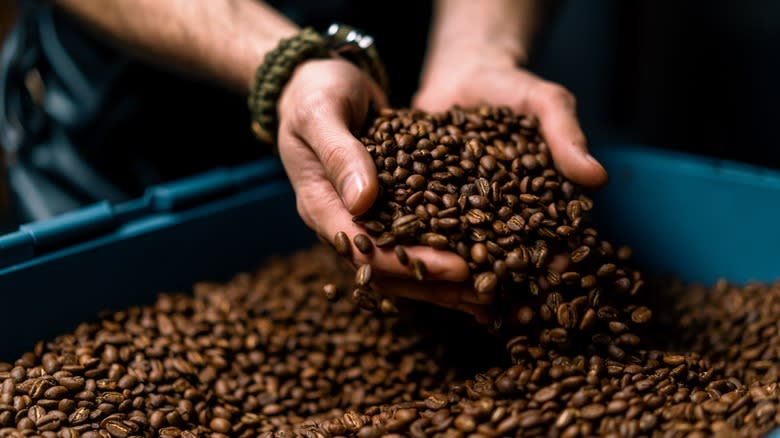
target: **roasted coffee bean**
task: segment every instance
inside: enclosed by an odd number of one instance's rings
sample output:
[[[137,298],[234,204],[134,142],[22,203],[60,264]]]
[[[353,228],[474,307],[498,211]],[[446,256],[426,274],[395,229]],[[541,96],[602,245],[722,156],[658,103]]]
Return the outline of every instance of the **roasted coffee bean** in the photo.
[[[334,245],[337,253],[344,257],[351,257],[352,247],[349,238],[344,232],[340,231],[341,232],[337,232],[334,238]]]
[[[409,264],[409,258],[404,248],[405,247],[403,247],[399,245],[395,245],[394,250],[395,254],[400,263],[405,266]]]
[[[209,425],[212,430],[216,432],[225,434],[229,433],[231,429],[231,425],[229,421],[223,418],[215,417],[217,418],[212,419]]]
[[[384,231],[385,227],[383,223],[379,221],[367,221],[361,225],[370,233],[374,235],[379,235]]]
[[[352,239],[355,245],[361,253],[366,254],[370,254],[373,249],[373,244],[369,237],[363,234],[358,234]]]
[[[446,236],[436,233],[426,233],[421,236],[421,240],[425,245],[441,250],[448,249],[449,245],[449,241]]]
[[[488,252],[485,244],[481,243],[475,243],[471,248],[470,252],[471,258],[475,263],[480,264],[484,263],[488,261]]]
[[[387,315],[394,315],[398,314],[398,310],[395,304],[389,299],[383,298],[380,303],[379,307],[380,313]]]
[[[354,289],[352,295],[352,300],[356,305],[364,310],[370,311],[374,311],[378,309],[379,303],[379,299],[376,295],[372,290],[365,288],[359,288]]]
[[[385,232],[380,235],[376,240],[376,246],[380,248],[386,248],[394,246],[396,239],[395,235],[389,232]]]
[[[329,283],[323,287],[323,291],[326,298],[330,301],[334,301],[338,299],[340,295],[338,288],[335,284]]]
[[[493,272],[482,272],[475,280],[475,284],[474,286],[476,293],[482,296],[488,295],[493,293],[498,283],[498,279],[497,275]]]
[[[567,328],[573,328],[578,325],[578,321],[577,310],[575,306],[570,303],[564,303],[557,306],[557,318],[558,322],[562,327]]]
[[[652,311],[648,308],[643,306],[638,308],[631,313],[631,320],[638,324],[645,324],[650,320],[652,316]]]
[[[368,285],[371,281],[372,277],[372,269],[370,264],[363,264],[357,269],[355,277],[355,284],[359,287],[364,287]]]
[[[415,279],[419,281],[423,281],[427,274],[427,269],[423,261],[418,259],[412,259],[410,263],[411,263],[411,268]]]

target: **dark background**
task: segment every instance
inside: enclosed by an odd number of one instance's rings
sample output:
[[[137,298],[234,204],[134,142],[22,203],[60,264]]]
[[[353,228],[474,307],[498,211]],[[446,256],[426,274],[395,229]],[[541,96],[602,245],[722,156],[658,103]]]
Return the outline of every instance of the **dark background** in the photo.
[[[672,1],[581,1],[570,1],[561,11],[548,37],[540,47],[534,66],[539,73],[570,88],[578,98],[581,119],[591,142],[630,142],[688,151],[778,168],[780,164],[777,135],[780,119],[777,104],[780,94],[778,55],[780,51],[780,3],[773,1]]]

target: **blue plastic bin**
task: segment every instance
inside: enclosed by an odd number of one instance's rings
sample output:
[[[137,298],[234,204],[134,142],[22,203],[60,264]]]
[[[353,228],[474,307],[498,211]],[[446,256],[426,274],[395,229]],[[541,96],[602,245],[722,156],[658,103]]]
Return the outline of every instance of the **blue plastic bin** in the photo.
[[[19,231],[0,237],[0,292],[3,296],[0,312],[0,360],[12,360],[33,347],[35,341],[71,331],[82,321],[93,321],[99,311],[151,303],[160,291],[188,291],[197,280],[225,281],[237,272],[254,270],[268,255],[280,254],[309,245],[315,241],[313,233],[304,226],[295,209],[294,196],[281,166],[275,159],[228,169],[219,169],[179,181],[150,188],[141,199],[113,206],[107,203],[100,203],[44,221],[21,226]]]
[[[659,275],[674,274],[689,282],[712,283],[720,277],[739,283],[755,280],[770,281],[780,278],[780,171],[726,161],[695,156],[647,147],[614,145],[595,148],[594,154],[606,167],[610,175],[610,182],[606,188],[594,194],[593,220],[612,242],[629,244],[634,251],[635,263],[647,273]]]

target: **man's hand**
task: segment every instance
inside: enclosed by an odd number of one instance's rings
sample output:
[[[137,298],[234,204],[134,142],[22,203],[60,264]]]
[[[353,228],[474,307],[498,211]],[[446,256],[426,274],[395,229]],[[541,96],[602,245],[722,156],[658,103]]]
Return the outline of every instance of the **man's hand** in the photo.
[[[541,26],[543,13],[550,5],[546,0],[492,0],[488,2],[476,2],[472,0],[439,0],[434,3],[434,19],[419,90],[412,104],[424,110],[435,111],[446,110],[454,105],[473,106],[484,104],[508,106],[518,113],[536,116],[540,122],[541,131],[550,148],[556,165],[564,176],[587,187],[598,187],[607,183],[607,175],[604,169],[587,151],[586,140],[577,120],[575,99],[564,87],[544,80],[517,66],[526,64],[528,51],[534,36]]]
[[[429,111],[444,111],[456,104],[464,106],[475,106],[483,103],[508,106],[518,113],[535,115],[539,120],[541,131],[549,146],[556,164],[563,175],[587,187],[601,187],[607,182],[606,170],[588,153],[585,137],[578,123],[574,96],[562,86],[544,80],[523,69],[518,68],[512,60],[500,54],[488,55],[484,49],[470,55],[464,52],[454,54],[448,66],[436,67],[428,71],[421,88],[415,97],[413,105]]]
[[[336,232],[343,231],[351,238],[366,231],[352,221],[352,217],[368,210],[375,200],[379,189],[375,165],[365,147],[354,135],[363,124],[372,103],[380,107],[386,106],[386,98],[370,77],[350,63],[343,60],[311,60],[299,66],[283,91],[279,104],[280,127],[278,135],[279,153],[296,194],[297,209],[303,221],[324,240],[332,243]],[[427,279],[435,281],[419,283],[411,279],[412,271],[398,261],[392,249],[374,248],[370,254],[361,254],[353,244],[352,252],[354,265],[370,263],[374,269],[378,289],[381,293],[432,302],[443,306],[480,314],[481,308],[468,282],[456,288],[453,283],[468,279],[469,271],[465,261],[454,253],[439,251],[423,246],[407,248],[408,257],[422,260],[427,267]]]

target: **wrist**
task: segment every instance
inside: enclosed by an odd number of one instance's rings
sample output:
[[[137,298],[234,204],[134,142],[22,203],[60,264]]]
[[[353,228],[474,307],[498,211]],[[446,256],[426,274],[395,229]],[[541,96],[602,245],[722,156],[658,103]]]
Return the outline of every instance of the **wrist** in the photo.
[[[424,88],[442,82],[443,78],[461,77],[479,71],[494,70],[514,70],[525,64],[525,59],[523,55],[518,55],[516,51],[510,50],[491,44],[485,45],[472,42],[457,44],[452,44],[429,53],[424,65],[420,79],[420,87]]]
[[[495,36],[487,36],[483,38],[475,35],[463,36],[454,36],[450,38],[444,37],[438,38],[442,41],[433,43],[428,53],[428,58],[441,63],[474,59],[490,65],[504,65],[523,66],[527,64],[528,57],[526,47],[519,41],[512,38],[503,38]]]
[[[283,90],[292,78],[299,65],[315,59],[331,58],[337,55],[342,61],[351,63],[371,76],[381,88],[387,88],[387,80],[384,67],[373,45],[373,38],[349,26],[335,24],[331,26],[324,35],[316,32],[311,28],[306,28],[293,37],[282,40],[278,46],[265,55],[262,64],[256,69],[254,78],[251,82],[248,103],[252,118],[252,130],[258,139],[267,143],[275,143],[278,124],[278,107]]]

